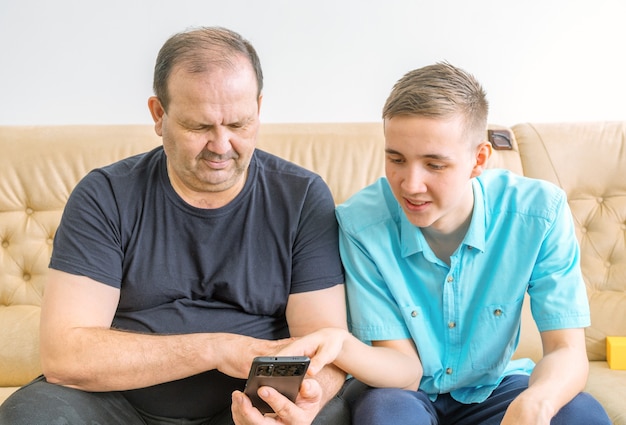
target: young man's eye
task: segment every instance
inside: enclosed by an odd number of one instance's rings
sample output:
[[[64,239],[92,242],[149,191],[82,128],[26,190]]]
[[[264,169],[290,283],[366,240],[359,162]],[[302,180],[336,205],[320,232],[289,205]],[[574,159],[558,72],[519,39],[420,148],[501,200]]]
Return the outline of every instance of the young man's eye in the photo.
[[[393,157],[388,157],[387,159],[390,163],[395,164],[401,164],[405,161],[401,158]]]
[[[447,167],[443,164],[437,164],[431,163],[427,165],[432,169],[436,171],[445,169]]]

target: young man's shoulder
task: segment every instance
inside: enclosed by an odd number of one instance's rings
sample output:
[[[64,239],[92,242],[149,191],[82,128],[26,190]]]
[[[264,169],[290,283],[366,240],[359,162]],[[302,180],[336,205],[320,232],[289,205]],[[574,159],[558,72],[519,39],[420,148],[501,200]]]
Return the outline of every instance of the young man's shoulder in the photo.
[[[342,204],[337,206],[336,211],[337,219],[344,230],[350,232],[357,232],[364,228],[375,225],[398,220],[400,211],[400,207],[397,203],[386,178],[382,177],[370,185],[357,192]]]
[[[565,192],[555,184],[544,180],[525,177],[504,169],[490,169],[484,171],[476,180],[482,190],[487,205],[495,209],[516,209],[522,212],[541,215],[550,214],[567,200]]]

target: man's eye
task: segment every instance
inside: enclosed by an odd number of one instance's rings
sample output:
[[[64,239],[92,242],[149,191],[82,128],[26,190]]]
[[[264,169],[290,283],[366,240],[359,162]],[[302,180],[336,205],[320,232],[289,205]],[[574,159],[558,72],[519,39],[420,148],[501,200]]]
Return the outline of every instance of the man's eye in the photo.
[[[201,125],[187,124],[183,124],[183,126],[187,131],[199,133],[197,132],[203,132],[207,130],[207,126]]]
[[[389,157],[388,160],[390,163],[395,164],[400,164],[404,162],[403,159],[399,158],[395,158]]]

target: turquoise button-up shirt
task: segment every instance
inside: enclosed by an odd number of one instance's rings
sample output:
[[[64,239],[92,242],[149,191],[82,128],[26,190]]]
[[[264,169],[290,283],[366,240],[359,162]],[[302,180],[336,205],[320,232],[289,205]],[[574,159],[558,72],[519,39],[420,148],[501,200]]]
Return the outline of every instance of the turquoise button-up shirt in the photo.
[[[590,320],[588,302],[579,264],[579,248],[570,211],[563,191],[550,183],[518,176],[505,170],[487,170],[473,181],[474,205],[470,227],[462,243],[450,258],[450,266],[435,256],[419,228],[409,222],[392,193],[387,180],[383,178],[359,192],[336,210],[340,228],[340,249],[345,269],[351,331],[363,342],[412,338],[418,350],[424,371],[420,387],[433,401],[439,393],[449,393],[461,403],[483,402],[506,375],[531,372],[534,365],[529,359],[510,361],[519,341],[522,302],[527,291],[530,296],[532,313],[540,331],[589,326]]]

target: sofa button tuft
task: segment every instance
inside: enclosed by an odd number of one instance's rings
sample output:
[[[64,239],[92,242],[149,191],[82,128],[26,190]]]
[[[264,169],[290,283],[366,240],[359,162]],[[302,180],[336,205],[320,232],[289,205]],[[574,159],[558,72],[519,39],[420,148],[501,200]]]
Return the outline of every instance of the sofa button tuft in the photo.
[[[3,240],[2,242],[2,246],[3,248],[7,248],[9,247],[9,243],[8,240]]]
[[[30,281],[31,277],[32,276],[28,273],[24,273],[23,278],[24,281]]]
[[[34,211],[33,210],[32,208],[26,208],[25,212],[26,212],[27,215],[32,215]]]

